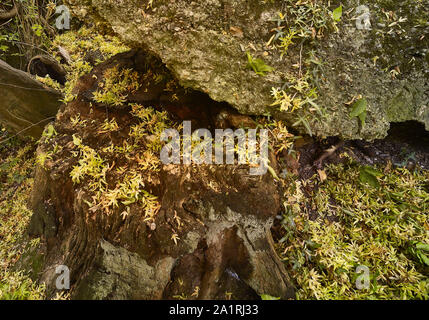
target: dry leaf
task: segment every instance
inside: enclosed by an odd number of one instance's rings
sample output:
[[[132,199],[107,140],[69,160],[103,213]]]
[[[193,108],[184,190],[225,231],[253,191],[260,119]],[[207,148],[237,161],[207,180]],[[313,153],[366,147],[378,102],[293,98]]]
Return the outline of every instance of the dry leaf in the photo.
[[[240,38],[243,38],[244,34],[241,28],[232,26],[231,28],[230,26],[230,31],[232,35]]]
[[[327,179],[327,175],[325,171],[323,170],[317,170],[317,171],[319,175],[320,181],[323,182]]]

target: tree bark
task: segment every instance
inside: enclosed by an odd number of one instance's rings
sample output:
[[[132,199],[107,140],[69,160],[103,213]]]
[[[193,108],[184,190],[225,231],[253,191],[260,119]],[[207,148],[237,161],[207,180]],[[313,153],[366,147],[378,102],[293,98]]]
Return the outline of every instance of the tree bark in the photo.
[[[106,146],[114,144],[120,146],[130,142],[129,130],[138,120],[125,108],[130,101],[168,111],[171,118],[187,119],[197,124],[194,128],[210,126],[210,115],[215,116],[224,105],[212,101],[205,95],[176,87],[169,80],[156,84],[145,75],[162,74],[164,79],[172,79],[162,67],[146,70],[147,65],[160,65],[146,60],[141,53],[130,52],[119,55],[95,67],[91,73],[81,78],[75,87],[76,99],[62,108],[54,123],[56,135],[41,141],[38,152],[47,154],[55,144],[62,147],[37,169],[31,202],[34,213],[29,229],[30,235],[41,236],[46,245],[45,262],[40,279],[46,283],[50,292],[55,289],[55,266],[66,265],[70,271],[72,299],[173,299],[179,296],[191,299],[225,299],[230,295],[235,299],[258,299],[261,293],[283,298],[293,298],[294,288],[284,266],[275,253],[270,231],[274,218],[281,210],[281,188],[269,174],[262,176],[250,176],[248,166],[232,165],[175,165],[159,164],[159,170],[139,168],[139,159],[146,146],[140,144],[130,153],[104,152]],[[109,190],[113,189],[118,181],[127,180],[126,173],[135,170],[144,178],[144,190],[157,197],[157,213],[149,221],[141,202],[109,208],[96,205],[89,207],[92,191],[86,188],[89,183],[73,183],[69,172],[77,165],[76,148],[72,137],[83,137],[83,144],[98,151],[112,170],[108,170]],[[96,103],[92,98],[92,92],[100,87],[106,70],[114,66],[139,71],[142,86],[138,92],[129,95],[123,106],[111,107]],[[106,117],[116,121],[120,129],[113,132],[104,132],[99,129],[106,121]],[[73,125],[70,119],[79,116],[80,124]],[[127,167],[126,172],[117,173],[119,166]],[[175,91],[164,90],[167,85]]]
[[[34,79],[31,75],[15,68],[0,60],[0,121],[5,127],[14,132],[38,138],[42,132],[44,127],[56,114],[61,104],[59,100],[63,95],[55,90],[48,88],[38,81]]]

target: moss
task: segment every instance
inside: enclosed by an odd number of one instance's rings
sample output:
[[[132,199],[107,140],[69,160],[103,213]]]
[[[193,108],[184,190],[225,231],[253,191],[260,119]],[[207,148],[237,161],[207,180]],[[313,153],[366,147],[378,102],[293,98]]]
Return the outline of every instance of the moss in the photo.
[[[25,267],[26,271],[34,266],[36,274],[40,268],[42,262],[41,257],[36,254],[31,253],[38,245],[38,239],[30,241],[25,233],[32,211],[27,208],[27,202],[33,183],[32,175],[35,162],[34,155],[34,142],[30,141],[24,141],[15,138],[1,144],[0,149],[0,245],[0,299],[44,299],[44,285],[38,285],[29,277],[28,273],[20,270],[16,266],[17,262],[24,257],[32,256],[31,266]]]
[[[102,35],[93,27],[91,28],[83,27],[77,31],[71,30],[57,36],[54,40],[51,47],[52,54],[57,60],[65,62],[63,66],[67,73],[67,82],[62,90],[65,95],[64,102],[66,103],[74,100],[74,95],[72,91],[75,86],[78,79],[82,76],[90,72],[94,66],[119,53],[124,52],[130,49],[125,45],[116,37],[106,35]],[[70,58],[69,62],[62,60],[64,59],[59,53],[57,49],[59,47],[66,51]],[[52,84],[50,80],[46,80],[45,83],[54,87],[58,87],[58,85]]]
[[[386,109],[387,118],[391,121],[397,122],[406,121],[413,118],[416,112],[415,108],[410,107],[410,102],[414,100],[415,93],[416,89],[414,88],[405,88],[397,94],[394,98],[389,101],[387,111]]]
[[[380,169],[378,176],[379,189],[363,183],[360,178],[360,166],[352,162],[342,165],[330,166],[326,171],[328,179],[321,185],[315,177],[308,181],[293,183],[289,189],[288,200],[285,204],[285,212],[282,223],[285,229],[285,234],[278,246],[278,251],[293,274],[299,288],[297,295],[297,299],[428,299],[429,295],[428,267],[415,254],[415,242],[429,244],[429,237],[427,219],[429,192],[426,185],[429,178],[429,171],[417,170],[413,172],[400,168],[392,169],[391,165]],[[356,287],[357,269],[361,265],[369,267],[370,283],[369,288],[360,290]],[[312,189],[306,198],[302,190],[304,185],[307,192]]]
[[[106,70],[103,77],[103,82],[99,84],[99,89],[93,93],[94,95],[94,100],[99,103],[102,103],[107,105],[118,106],[122,105],[126,100],[128,94],[133,93],[138,90],[140,86],[139,81],[139,77],[138,73],[130,69],[123,69],[119,70],[118,67],[113,67],[113,68]]]

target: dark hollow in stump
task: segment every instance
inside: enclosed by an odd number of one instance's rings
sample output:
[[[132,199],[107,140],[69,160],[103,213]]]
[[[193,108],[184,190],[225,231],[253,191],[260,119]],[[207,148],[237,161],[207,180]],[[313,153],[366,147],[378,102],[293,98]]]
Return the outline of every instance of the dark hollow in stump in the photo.
[[[71,272],[72,298],[85,299],[173,299],[181,296],[190,299],[258,299],[261,293],[283,298],[294,298],[294,290],[286,270],[274,251],[270,230],[274,218],[280,211],[280,189],[269,174],[262,176],[250,176],[248,166],[230,165],[160,165],[159,171],[150,170],[140,171],[144,179],[145,190],[158,197],[160,208],[153,220],[147,221],[143,208],[137,202],[126,207],[121,204],[107,213],[99,208],[87,205],[92,195],[85,182],[74,184],[69,173],[79,160],[71,153],[76,150],[72,135],[80,136],[84,144],[99,152],[108,163],[116,168],[109,171],[106,178],[111,188],[123,178],[115,169],[124,166],[130,171],[138,167],[138,157],[124,157],[117,153],[108,156],[100,151],[112,143],[122,145],[128,134],[130,126],[136,121],[125,105],[115,108],[102,105],[91,99],[92,93],[99,85],[105,70],[114,66],[136,69],[144,80],[149,73],[147,66],[168,77],[169,72],[158,62],[138,50],[117,56],[95,67],[92,73],[81,78],[76,87],[77,98],[59,111],[55,124],[56,136],[41,142],[38,152],[48,152],[55,142],[63,148],[37,169],[32,200],[34,212],[29,230],[30,235],[41,236],[45,244],[45,260],[39,280],[46,282],[52,295],[55,288],[55,266],[67,265]],[[210,100],[207,96],[177,87],[175,91],[164,90],[169,80],[157,84],[141,80],[142,87],[139,91],[128,96],[128,102],[133,101],[162,110],[169,110],[171,119],[190,119],[201,127],[215,125],[216,114],[223,113],[222,120],[227,119],[225,105]],[[120,130],[101,134],[98,129],[107,117],[116,119]],[[79,115],[82,125],[72,124],[70,120]],[[240,116],[232,115],[231,119],[241,119]]]
[[[59,84],[64,85],[66,81],[66,72],[62,66],[52,57],[47,55],[37,55],[32,58],[29,62],[27,68],[27,72],[33,75],[37,75],[41,77],[50,76],[50,78],[56,80]]]
[[[35,79],[29,74],[10,66],[0,59],[0,122],[9,129],[15,132],[22,132],[22,134],[32,136],[36,138],[40,137],[44,127],[56,114],[60,106],[61,93],[47,87]]]

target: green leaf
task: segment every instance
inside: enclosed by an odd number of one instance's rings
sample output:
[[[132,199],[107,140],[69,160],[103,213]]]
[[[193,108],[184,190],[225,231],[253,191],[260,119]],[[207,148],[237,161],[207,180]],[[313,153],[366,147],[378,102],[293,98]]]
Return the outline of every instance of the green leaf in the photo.
[[[383,172],[382,174],[381,172],[377,170],[372,167],[369,166],[365,166],[364,165],[363,170],[372,175],[376,177],[378,177],[383,176]]]
[[[307,246],[312,250],[315,250],[323,246],[322,245],[322,244],[317,243],[312,241],[306,241]]]
[[[365,184],[366,183],[375,188],[379,188],[380,186],[380,185],[376,177],[365,170],[361,168],[359,178],[361,182]]]
[[[363,127],[364,127],[366,119],[367,113],[365,110],[364,112],[363,112],[358,116],[361,121],[362,128]]]
[[[343,10],[342,12],[342,5],[341,5],[333,11],[332,16],[334,21],[339,22],[341,19]]]
[[[73,141],[74,145],[79,146],[82,144],[82,140],[78,137],[74,135],[71,137],[73,137]]]
[[[428,251],[429,253],[429,244],[427,244],[419,242],[419,243],[416,244],[416,248],[420,250]]]
[[[417,251],[417,256],[422,264],[426,264],[424,265],[429,266],[429,258],[424,254],[420,251]]]
[[[271,67],[267,65],[266,65],[264,61],[260,59],[254,59],[248,51],[247,53],[248,63],[247,67],[248,67],[254,70],[255,73],[259,75],[263,76],[267,75],[265,73],[271,72],[275,69]]]
[[[262,294],[261,297],[262,300],[280,300],[280,297],[274,297],[266,294]]]
[[[43,134],[43,136],[49,139],[52,137],[52,136],[57,134],[56,130],[55,130],[53,125],[49,125],[46,129]]]
[[[363,113],[366,112],[367,106],[367,100],[364,98],[357,100],[353,105],[350,115],[351,118],[357,117]]]
[[[32,27],[32,29],[34,32],[38,37],[42,36],[43,32],[43,28],[42,26],[38,24],[34,24]]]

